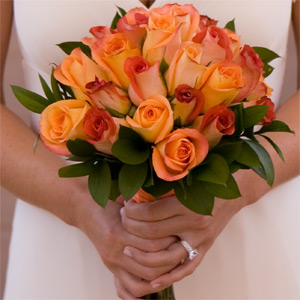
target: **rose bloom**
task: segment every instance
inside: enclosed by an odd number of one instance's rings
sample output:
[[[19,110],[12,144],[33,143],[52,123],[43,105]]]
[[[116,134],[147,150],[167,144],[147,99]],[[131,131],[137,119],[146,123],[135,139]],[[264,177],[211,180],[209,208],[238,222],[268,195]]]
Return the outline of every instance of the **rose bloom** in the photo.
[[[136,202],[139,203],[146,203],[155,201],[155,198],[150,194],[146,192],[142,189],[140,189],[133,197],[132,199]],[[158,198],[161,199],[172,196],[175,194],[174,190],[172,190],[160,197]]]
[[[220,104],[209,109],[203,116],[199,116],[193,123],[192,127],[196,129],[200,132],[206,137],[210,147],[211,148],[215,147],[221,140],[223,135],[232,135],[235,130],[235,113],[224,104]]]
[[[122,119],[113,118],[106,110],[96,107],[91,107],[87,112],[83,121],[84,131],[89,138],[88,141],[93,144],[98,151],[104,153],[111,155],[112,153],[111,149],[113,144],[117,140],[120,123],[125,126],[126,121]]]
[[[207,68],[203,65],[201,63],[202,52],[203,46],[199,44],[191,42],[186,42],[181,45],[181,47],[175,54],[170,64],[169,68],[164,76],[168,87],[169,94],[173,95],[176,87],[181,84],[186,84],[190,86],[198,89],[201,87],[202,81],[203,76]]]
[[[199,26],[200,31],[210,26],[217,26],[218,21],[210,18],[208,16],[204,15],[200,15],[200,19]]]
[[[250,107],[256,105],[263,105],[268,106],[268,110],[267,113],[257,126],[258,125],[270,125],[273,120],[276,119],[276,116],[274,112],[274,104],[271,100],[271,99],[265,96],[259,100],[247,102],[243,102],[243,105],[246,109],[246,107]]]
[[[181,43],[181,39],[180,24],[176,25],[175,21],[175,17],[171,15],[161,15],[157,13],[152,11],[150,13],[148,26],[146,27],[147,33],[145,41],[143,47],[143,56],[148,60],[151,65],[158,61],[160,62],[164,57],[166,61],[169,64],[177,49],[179,49]]]
[[[151,97],[152,95],[159,94],[166,97],[167,95],[167,91],[161,77],[160,70],[160,63],[156,62],[152,67],[147,60],[140,56],[136,56],[127,58],[124,65],[124,69],[130,81],[130,85],[128,91],[131,101],[137,106],[141,104],[145,100]]]
[[[183,84],[178,86],[175,90],[175,99],[172,100],[173,111],[174,115],[174,120],[180,118],[182,124],[192,121],[200,114],[203,109],[204,103],[204,96],[199,90],[192,88],[187,85]]]
[[[216,63],[209,66],[203,77],[202,83],[202,88],[200,89],[204,96],[205,100],[204,106],[203,113],[207,112],[209,108],[223,103],[228,105],[234,100],[245,83],[244,79],[242,75],[242,70],[240,66],[233,62],[229,61],[224,61],[222,62]]]
[[[85,85],[89,82],[95,79],[95,77],[107,80],[107,75],[105,71],[83,53],[80,48],[75,48],[69,56],[65,57],[60,65],[56,67],[54,72],[54,76],[57,80],[63,84],[71,87],[73,91],[76,98],[82,100],[87,100]]]
[[[142,40],[146,33],[146,30],[145,25],[148,24],[149,14],[149,13],[146,9],[139,7],[140,8],[135,8],[128,11],[126,15],[124,17],[120,18],[117,24],[117,31],[126,35],[128,39],[132,41],[137,48],[141,48],[141,44]]]
[[[121,33],[117,33],[113,34],[106,34],[103,38],[99,40],[93,45],[91,49],[93,58],[102,68],[106,70],[111,80],[119,86],[123,88],[128,89],[129,85],[129,80],[127,76],[124,71],[124,63],[127,57],[140,55],[140,49],[136,48],[134,44],[127,38],[125,34]]]
[[[167,136],[160,142],[153,147],[153,152],[152,161],[154,169],[158,177],[167,181],[174,181],[183,178],[188,174],[189,170],[200,164],[205,158],[207,156],[209,147],[206,139],[200,132],[195,129],[186,128],[184,129],[178,129],[174,131]]]
[[[131,128],[144,138],[144,140],[150,143],[157,143],[163,139],[173,128],[173,113],[169,101],[164,97],[160,95],[153,95],[148,99],[142,102],[137,109],[133,117],[133,119],[128,116],[127,115],[126,119]]]
[[[83,43],[91,48],[98,40],[102,39],[105,35],[110,34],[115,34],[116,32],[116,31],[107,26],[95,26],[91,28],[90,28],[89,32],[94,36],[93,38],[85,37],[80,40],[83,42]]]
[[[246,101],[256,101],[266,96],[267,97],[271,97],[273,90],[272,88],[267,85],[263,76],[261,74],[261,76],[256,86],[247,97]]]
[[[66,146],[66,142],[71,139],[75,139],[77,138],[86,140],[88,138],[83,129],[83,121],[86,113],[90,107],[90,105],[87,101],[79,100],[75,100],[62,100],[54,103],[45,108],[41,114],[40,123],[40,135],[41,139],[47,148],[56,154],[61,155],[69,155],[70,153]]]
[[[90,82],[86,85],[87,93],[90,98],[98,107],[103,108],[110,108],[122,114],[127,114],[132,105],[129,99],[123,91],[115,86],[111,81],[107,82],[103,80],[99,81],[97,77],[95,81]]]

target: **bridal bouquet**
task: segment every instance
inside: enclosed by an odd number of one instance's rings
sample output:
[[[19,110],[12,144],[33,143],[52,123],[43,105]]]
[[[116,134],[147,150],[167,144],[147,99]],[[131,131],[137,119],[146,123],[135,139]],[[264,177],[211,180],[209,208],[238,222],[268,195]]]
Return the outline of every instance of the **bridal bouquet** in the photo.
[[[259,142],[261,138],[266,139],[283,159],[280,148],[264,133],[278,131],[292,132],[286,124],[275,119],[274,106],[270,98],[272,90],[264,80],[274,69],[268,64],[279,55],[263,47],[253,47],[242,44],[240,36],[236,34],[234,20],[221,27],[217,26],[217,21],[202,15],[191,5],[168,4],[154,9],[135,8],[127,12],[119,7],[111,27],[97,26],[90,29],[91,37],[84,37],[80,42],[65,42],[58,45],[68,55],[53,69],[50,87],[40,75],[40,79],[46,98],[17,86],[12,87],[14,94],[21,103],[33,112],[40,113],[40,137],[46,147],[56,154],[67,156],[69,160],[78,162],[59,169],[59,177],[88,176],[89,190],[95,201],[104,207],[109,199],[115,201],[120,194],[127,200],[133,198],[137,201],[153,201],[166,195],[174,194],[182,204],[197,213],[211,215],[214,204],[214,198],[231,199],[242,196],[232,174],[241,169],[251,169],[272,185],[274,178],[273,164],[267,151]]]

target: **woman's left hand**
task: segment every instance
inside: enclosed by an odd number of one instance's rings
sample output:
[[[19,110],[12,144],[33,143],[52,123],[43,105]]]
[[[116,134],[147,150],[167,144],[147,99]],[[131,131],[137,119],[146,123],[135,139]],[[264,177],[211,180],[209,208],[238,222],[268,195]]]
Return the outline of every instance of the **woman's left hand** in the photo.
[[[179,240],[185,240],[191,245],[193,249],[197,249],[198,255],[192,260],[187,259],[188,253],[180,243],[174,243],[166,250],[155,252],[146,252],[130,246],[125,247],[124,253],[141,264],[150,267],[174,266],[171,272],[162,275],[155,279],[151,282],[152,286],[156,288],[160,285],[163,287],[170,285],[193,273],[202,260],[205,254],[231,218],[241,207],[240,199],[232,200],[228,200],[216,199],[213,212],[213,216],[206,216],[195,213],[183,206],[175,196],[148,203],[136,203],[131,199],[122,210],[122,224],[126,230],[135,235],[148,239],[155,239],[172,236],[177,236]]]

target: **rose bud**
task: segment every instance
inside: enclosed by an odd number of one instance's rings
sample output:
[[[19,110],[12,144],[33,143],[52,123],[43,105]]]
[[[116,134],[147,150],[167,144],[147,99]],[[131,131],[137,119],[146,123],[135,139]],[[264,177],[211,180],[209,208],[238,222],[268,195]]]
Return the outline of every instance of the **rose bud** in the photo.
[[[194,120],[200,114],[203,109],[204,105],[204,97],[202,93],[198,90],[190,87],[190,86],[184,84],[178,86],[175,90],[175,99],[172,101],[174,117],[173,115],[174,120],[180,118],[181,123],[182,125]]]
[[[203,75],[207,68],[201,64],[202,50],[203,46],[199,44],[191,42],[186,42],[182,44],[180,49],[176,52],[166,73],[164,77],[165,77],[168,89],[170,95],[174,95],[174,91],[177,86],[181,84],[186,84],[192,87],[199,89],[201,86]]]
[[[150,143],[157,143],[163,139],[173,128],[173,113],[169,101],[164,97],[160,95],[153,95],[148,99],[142,102],[137,109],[133,117],[133,119],[128,116],[127,115],[126,119],[131,128],[144,138],[144,140]]]
[[[148,22],[149,17],[149,13],[146,9],[142,8],[136,8],[129,10],[125,16],[119,19],[118,23],[117,24],[117,31],[126,35],[128,39],[132,41],[137,48],[141,48],[141,44],[142,40],[146,33],[146,29],[144,25],[149,23]]]
[[[209,27],[205,28],[193,38],[193,42],[203,45],[202,55],[201,59],[201,63],[205,66],[209,64],[209,63],[213,63],[225,60],[231,60],[233,56],[231,48],[231,41],[224,29],[214,26]]]
[[[208,143],[205,137],[198,131],[195,129],[184,128],[186,129],[178,129],[174,131],[167,136],[160,142],[153,147],[153,152],[152,161],[154,169],[158,177],[167,181],[174,181],[183,178],[188,174],[189,170],[200,164],[204,160],[208,153]]]
[[[102,39],[105,35],[109,34],[113,34],[117,32],[107,26],[95,26],[91,28],[90,28],[89,32],[94,36],[93,38],[85,37],[80,40],[83,42],[83,43],[91,48],[98,40]]]
[[[269,97],[263,97],[259,100],[247,102],[243,102],[243,105],[245,108],[257,105],[263,105],[268,106],[268,110],[266,115],[264,117],[257,125],[269,125],[275,118],[276,120],[276,116],[274,112],[274,104]]]
[[[97,77],[96,80],[88,83],[86,86],[87,94],[90,98],[98,107],[103,108],[107,107],[112,109],[122,114],[127,114],[131,106],[131,102],[121,89],[117,88],[111,81],[107,82],[103,80],[99,81]]]
[[[61,155],[69,155],[70,153],[66,146],[66,142],[71,139],[75,139],[77,138],[87,140],[88,138],[83,129],[83,121],[86,113],[90,107],[90,104],[86,101],[74,99],[70,100],[64,100],[58,101],[46,107],[41,114],[40,123],[40,135],[41,139],[47,148],[56,154]]]
[[[95,61],[105,70],[106,70],[111,80],[119,86],[127,90],[129,86],[129,80],[127,76],[124,71],[124,63],[127,57],[140,55],[140,50],[127,38],[125,34],[121,33],[116,33],[114,34],[107,34],[101,39],[96,42],[91,48],[92,52],[92,56]]]
[[[120,124],[127,126],[126,121],[122,119],[113,118],[106,110],[96,107],[91,107],[87,112],[85,116],[83,124],[84,126],[84,130],[87,136],[90,137],[89,142],[93,144],[98,151],[104,153],[111,155],[112,154],[111,150],[112,146],[118,137],[118,132]]]
[[[211,148],[215,147],[221,140],[223,135],[232,135],[235,130],[235,113],[224,104],[220,104],[209,109],[204,115],[197,118],[193,123],[192,127],[196,129],[200,132],[206,137],[210,147]]]
[[[203,113],[207,112],[209,108],[223,103],[229,105],[236,97],[241,89],[244,85],[244,79],[242,75],[242,70],[240,66],[230,61],[224,61],[222,62],[216,63],[209,66],[203,77],[203,84],[201,89],[200,89],[204,96],[205,101],[204,106]]]
[[[159,94],[163,96],[167,96],[167,91],[164,84],[160,74],[160,63],[156,62],[152,67],[147,60],[139,56],[134,56],[126,59],[124,66],[124,70],[128,77],[130,81],[130,85],[128,91],[131,101],[137,106],[145,100],[151,97],[152,95]]]
[[[85,85],[89,82],[93,80],[97,77],[101,79],[107,80],[107,75],[105,71],[83,53],[80,48],[75,48],[70,55],[64,58],[61,65],[57,66],[54,72],[54,76],[57,80],[63,84],[71,87],[73,91],[76,98],[82,100],[87,100]]]

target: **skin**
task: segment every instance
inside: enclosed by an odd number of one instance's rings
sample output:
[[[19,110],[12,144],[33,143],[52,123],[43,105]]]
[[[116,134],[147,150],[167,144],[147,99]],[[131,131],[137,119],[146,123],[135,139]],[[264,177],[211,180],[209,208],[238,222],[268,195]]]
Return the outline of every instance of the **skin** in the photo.
[[[121,215],[122,199],[116,203],[110,202],[104,210],[91,199],[87,187],[87,182],[85,178],[64,179],[57,177],[57,170],[64,165],[63,161],[40,144],[34,156],[32,149],[36,136],[16,115],[7,109],[1,103],[1,164],[2,185],[18,197],[29,203],[47,210],[55,215],[71,226],[75,226],[84,232],[95,246],[107,268],[113,272],[119,297],[123,299],[136,299],[142,296],[162,289],[192,273],[199,264],[214,241],[229,221],[240,209],[256,201],[269,190],[268,186],[254,174],[238,173],[236,179],[244,196],[242,199],[226,201],[217,198],[213,217],[200,216],[183,207],[174,197],[148,204],[137,204],[132,201],[128,202]],[[281,148],[287,159],[286,164],[282,163],[273,150],[266,145],[273,158],[277,177],[275,186],[299,174],[299,120],[299,91],[281,107],[277,112],[278,119],[285,121],[298,133],[294,136],[290,135],[284,141],[281,134],[272,134],[272,138]],[[12,16],[12,1],[1,1],[1,70],[2,74],[9,39]],[[184,264],[180,265],[181,260],[186,258],[187,253],[176,241],[176,236],[186,240],[199,251],[199,255],[192,261],[186,260]],[[294,18],[297,22],[296,32],[299,32],[299,2],[295,2],[294,7]],[[247,186],[255,182],[256,191],[248,190]],[[1,79],[1,100],[3,98]],[[15,157],[23,157],[16,161]],[[55,194],[52,190],[55,185]]]

